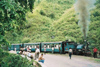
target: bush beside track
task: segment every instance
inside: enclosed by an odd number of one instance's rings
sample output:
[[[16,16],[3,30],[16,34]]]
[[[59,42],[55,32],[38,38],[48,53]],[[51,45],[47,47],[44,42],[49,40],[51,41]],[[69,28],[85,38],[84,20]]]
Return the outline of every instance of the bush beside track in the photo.
[[[11,54],[7,52],[0,49],[0,67],[36,67],[34,66],[33,66],[33,62],[28,60],[27,58],[24,58],[19,55],[13,54]]]

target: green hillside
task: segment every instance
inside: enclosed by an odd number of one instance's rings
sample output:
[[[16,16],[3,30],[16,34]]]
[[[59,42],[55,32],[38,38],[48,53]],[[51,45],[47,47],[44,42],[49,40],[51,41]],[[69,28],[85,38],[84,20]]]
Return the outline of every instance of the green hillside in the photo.
[[[33,11],[33,13],[29,12],[26,15],[27,22],[26,22],[25,26],[22,26],[22,29],[15,31],[7,33],[8,34],[10,35],[8,36],[6,36],[12,44],[13,43],[25,43],[32,42],[30,43],[37,42],[48,42],[63,41],[67,39],[70,40],[68,39],[78,42],[82,42],[83,40],[83,36],[81,31],[78,25],[78,16],[76,16],[74,6],[72,5],[76,2],[73,0],[61,0],[63,1],[59,0],[42,0],[39,2],[36,0],[35,5]],[[99,2],[95,4],[97,5],[96,6],[95,9],[91,10],[91,21],[88,33],[88,40],[89,42],[99,44],[100,35],[99,37],[100,31],[100,9],[99,0],[96,0]]]

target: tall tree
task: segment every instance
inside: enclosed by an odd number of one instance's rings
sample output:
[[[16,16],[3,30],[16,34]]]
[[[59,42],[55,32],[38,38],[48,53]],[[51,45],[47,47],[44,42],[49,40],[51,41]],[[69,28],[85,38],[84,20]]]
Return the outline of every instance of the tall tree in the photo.
[[[20,25],[23,25],[25,20],[26,20],[25,17],[26,10],[27,12],[29,8],[31,11],[31,13],[34,5],[35,0],[0,0],[0,46],[1,44],[5,45],[9,45],[9,42],[6,41],[8,40],[4,37],[6,32],[8,31],[15,30],[15,29],[20,27]]]

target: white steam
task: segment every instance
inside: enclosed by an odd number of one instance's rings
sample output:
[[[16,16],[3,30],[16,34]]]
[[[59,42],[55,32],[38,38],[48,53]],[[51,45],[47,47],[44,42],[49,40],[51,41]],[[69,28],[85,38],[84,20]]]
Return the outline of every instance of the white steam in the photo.
[[[77,0],[74,6],[75,6],[75,9],[76,11],[79,15],[79,20],[78,24],[81,28],[82,32],[84,36],[84,39],[86,39],[89,25],[90,21],[90,12],[89,14],[90,9],[94,7],[95,1],[96,0]]]

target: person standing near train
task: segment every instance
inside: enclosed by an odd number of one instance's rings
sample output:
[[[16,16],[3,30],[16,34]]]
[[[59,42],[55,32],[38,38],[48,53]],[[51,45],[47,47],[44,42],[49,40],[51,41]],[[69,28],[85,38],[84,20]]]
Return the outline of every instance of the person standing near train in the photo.
[[[29,45],[27,48],[27,53],[29,50]]]
[[[15,50],[16,52],[16,47]]]
[[[69,48],[69,56],[71,60],[72,54],[73,52],[71,48]]]
[[[39,58],[40,50],[39,51],[39,46],[37,46],[37,48],[35,52],[35,59]]]
[[[44,54],[46,54],[46,45],[44,45]]]
[[[93,50],[93,57],[96,58],[97,58],[97,53],[98,49],[95,47]]]
[[[59,52],[61,55],[61,48],[60,50],[61,46],[59,43]]]
[[[54,47],[52,47],[52,55],[54,52]]]

